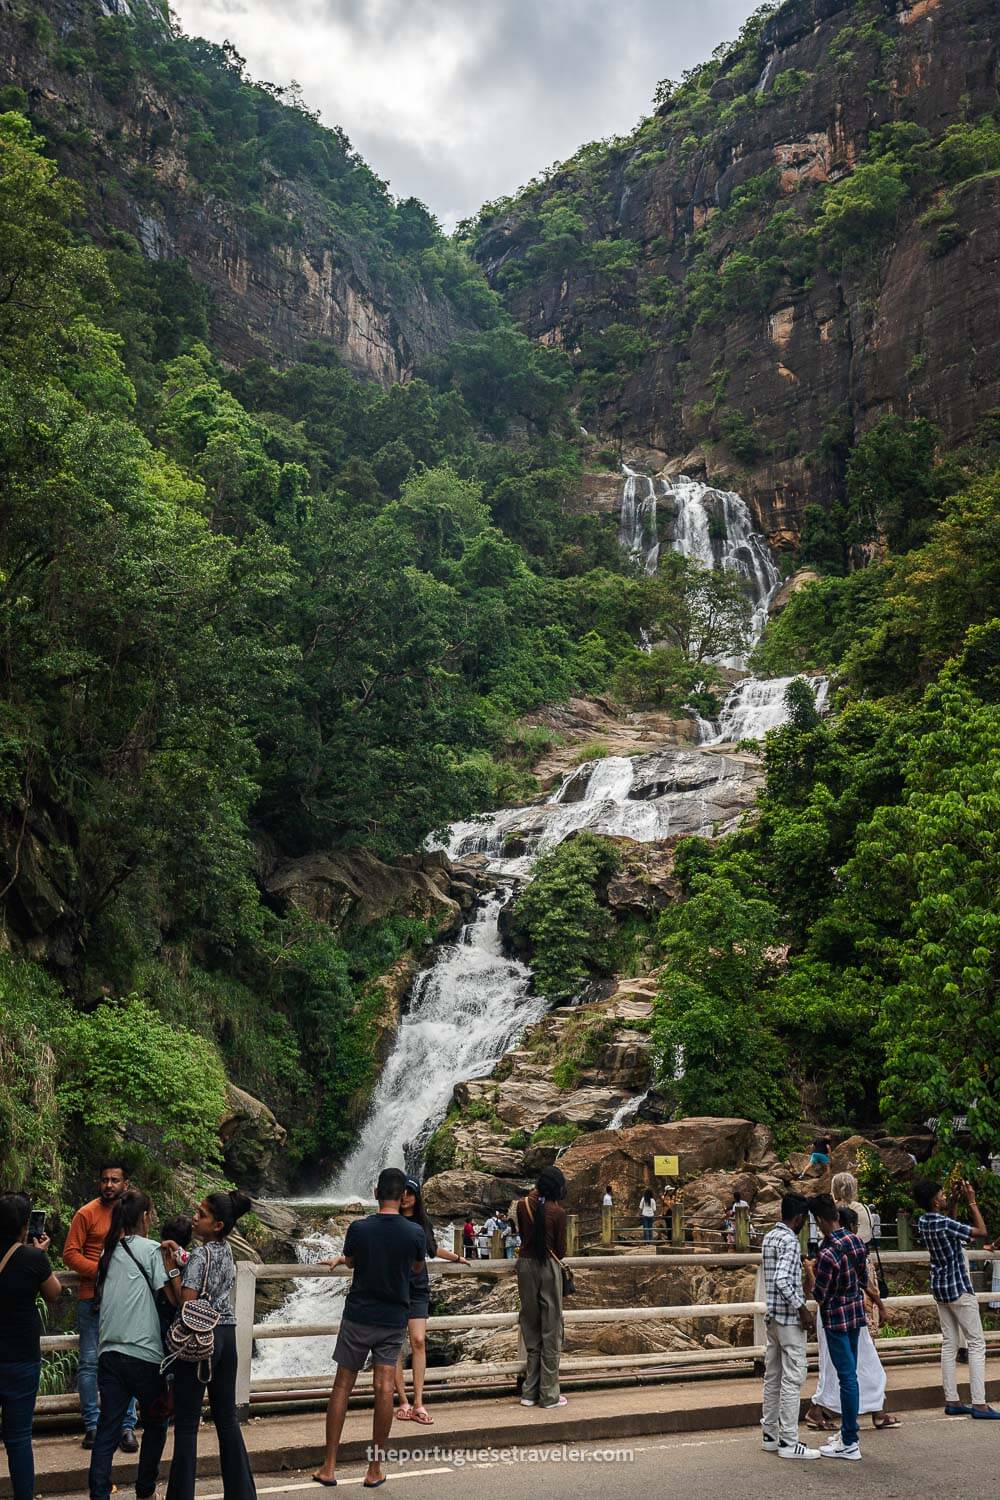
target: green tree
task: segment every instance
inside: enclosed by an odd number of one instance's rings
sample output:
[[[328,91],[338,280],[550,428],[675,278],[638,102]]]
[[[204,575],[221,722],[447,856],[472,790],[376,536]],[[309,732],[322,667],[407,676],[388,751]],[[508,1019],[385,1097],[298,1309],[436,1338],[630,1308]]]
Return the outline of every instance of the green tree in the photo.
[[[514,930],[530,948],[535,985],[550,1000],[570,998],[596,972],[607,971],[613,924],[609,911],[599,903],[600,886],[619,868],[619,856],[612,842],[584,831],[537,860],[531,881],[518,896],[513,913]]]

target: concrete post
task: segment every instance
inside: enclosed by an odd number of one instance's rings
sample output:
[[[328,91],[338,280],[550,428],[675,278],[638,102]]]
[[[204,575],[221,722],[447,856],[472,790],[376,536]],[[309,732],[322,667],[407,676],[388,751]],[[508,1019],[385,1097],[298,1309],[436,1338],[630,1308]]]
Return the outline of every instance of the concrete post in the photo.
[[[571,1212],[567,1217],[566,1242],[566,1257],[572,1257],[578,1255],[579,1237],[579,1215]]]
[[[750,1251],[750,1234],[749,1211],[748,1207],[742,1206],[737,1206],[734,1211],[734,1250],[742,1252]]]
[[[754,1313],[753,1328],[753,1334],[754,1344],[759,1347],[766,1347],[767,1338],[766,1327],[766,1314],[762,1312]],[[766,1290],[762,1264],[757,1271],[754,1298],[755,1302],[762,1303],[766,1308]],[[755,1367],[760,1361],[755,1361]]]
[[[253,1346],[253,1329],[255,1313],[256,1276],[257,1263],[249,1261],[238,1261],[236,1265],[236,1281],[234,1311],[236,1322],[237,1375],[236,1380],[236,1404],[240,1422],[248,1420],[250,1408],[250,1389]]]
[[[498,1229],[492,1233],[490,1243],[490,1255],[491,1259],[504,1259],[504,1237],[502,1232]]]
[[[911,1251],[913,1247],[911,1223],[911,1217],[908,1212],[900,1211],[898,1215],[897,1222],[898,1250],[902,1252]]]
[[[601,1245],[610,1246],[614,1243],[614,1208],[609,1206],[602,1206],[601,1217]]]
[[[807,1217],[799,1233],[799,1240],[803,1257],[807,1256],[808,1252],[809,1236],[809,1221]]]
[[[677,1249],[683,1249],[685,1242],[685,1233],[683,1221],[683,1211],[680,1202],[675,1199],[672,1205],[671,1214],[671,1245]]]
[[[463,1226],[453,1226],[453,1244],[452,1248],[454,1253],[460,1256],[464,1255],[464,1247]]]

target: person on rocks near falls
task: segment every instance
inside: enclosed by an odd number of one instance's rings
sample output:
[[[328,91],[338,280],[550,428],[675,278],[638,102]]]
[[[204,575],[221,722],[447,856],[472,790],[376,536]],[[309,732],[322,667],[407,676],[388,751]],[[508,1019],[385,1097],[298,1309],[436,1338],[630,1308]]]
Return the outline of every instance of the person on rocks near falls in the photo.
[[[567,1217],[560,1201],[565,1196],[566,1184],[562,1173],[553,1166],[542,1170],[533,1191],[516,1202],[517,1221],[522,1243],[517,1269],[520,1304],[519,1324],[527,1355],[526,1369],[521,1398],[521,1406],[550,1408],[567,1404],[559,1389],[559,1368],[563,1337],[563,1285],[561,1261],[565,1253]]]
[[[411,1307],[411,1278],[423,1272],[428,1248],[423,1228],[400,1212],[407,1179],[398,1168],[385,1168],[380,1174],[375,1189],[378,1212],[351,1223],[345,1236],[343,1254],[325,1264],[333,1268],[346,1263],[354,1271],[334,1352],[337,1370],[327,1409],[325,1458],[319,1470],[312,1476],[315,1482],[329,1488],[336,1485],[336,1461],[350,1394],[369,1354],[373,1365],[374,1409],[371,1457],[363,1482],[364,1487],[377,1487],[385,1482],[380,1460],[391,1428],[395,1369],[403,1344]]]
[[[426,1265],[419,1271],[411,1272],[409,1317],[407,1327],[411,1350],[414,1399],[412,1404],[407,1401],[402,1349],[395,1366],[395,1385],[399,1403],[396,1413],[397,1420],[412,1420],[423,1425],[431,1425],[433,1420],[428,1413],[423,1401],[424,1382],[426,1371],[426,1328],[429,1311],[430,1287],[428,1271]],[[407,1177],[401,1202],[402,1216],[423,1229],[426,1241],[428,1259],[436,1258],[468,1266],[466,1258],[437,1245],[433,1229],[423,1207],[420,1184],[414,1179]]]

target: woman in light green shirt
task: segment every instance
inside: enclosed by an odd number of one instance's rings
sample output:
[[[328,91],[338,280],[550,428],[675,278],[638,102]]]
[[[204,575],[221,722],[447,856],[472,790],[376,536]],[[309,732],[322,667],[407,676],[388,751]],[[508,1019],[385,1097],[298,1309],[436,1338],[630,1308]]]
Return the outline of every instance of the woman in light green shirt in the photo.
[[[164,1284],[172,1294],[180,1276],[172,1252],[147,1236],[153,1209],[148,1195],[130,1188],[117,1201],[98,1267],[96,1294],[100,1307],[98,1377],[100,1416],[90,1462],[89,1487],[91,1500],[107,1500],[111,1492],[112,1459],[119,1440],[125,1413],[131,1400],[137,1398],[142,1422],[142,1437],[136,1486],[137,1500],[150,1500],[155,1495],[159,1463],[167,1432],[166,1384],[160,1370],[163,1350],[156,1294]]]

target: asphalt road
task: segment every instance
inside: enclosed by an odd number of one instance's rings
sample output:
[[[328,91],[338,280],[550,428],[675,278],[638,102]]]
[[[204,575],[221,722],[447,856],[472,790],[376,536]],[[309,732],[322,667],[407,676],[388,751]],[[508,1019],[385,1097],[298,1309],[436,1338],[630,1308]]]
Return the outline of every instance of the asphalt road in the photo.
[[[634,1493],[636,1497],[679,1496],[687,1500],[772,1500],[774,1496],[876,1496],[884,1500],[996,1500],[1000,1493],[1000,1426],[922,1412],[904,1414],[902,1427],[882,1434],[862,1429],[863,1460],[857,1464],[827,1459],[790,1464],[762,1452],[757,1431],[718,1431],[660,1441],[654,1438],[533,1450],[521,1450],[521,1454],[450,1454],[445,1447],[425,1459],[388,1463],[385,1495],[394,1490],[412,1500],[520,1500],[526,1496],[557,1500],[610,1500]],[[260,1500],[316,1500],[324,1492],[303,1473],[256,1477]],[[360,1489],[364,1469],[354,1464],[340,1470],[338,1488]],[[217,1480],[200,1484],[196,1500],[223,1500]]]

